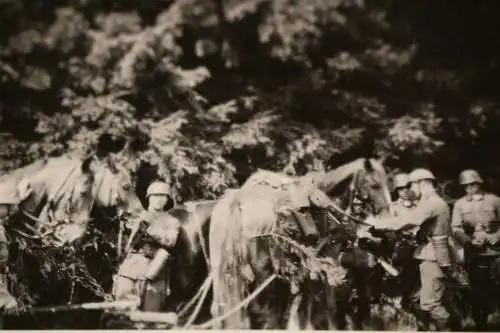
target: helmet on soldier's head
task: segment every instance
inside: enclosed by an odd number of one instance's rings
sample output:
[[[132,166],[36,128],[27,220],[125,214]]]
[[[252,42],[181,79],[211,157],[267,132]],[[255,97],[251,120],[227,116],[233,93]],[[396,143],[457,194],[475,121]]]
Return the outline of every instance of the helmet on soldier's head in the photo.
[[[170,188],[167,183],[166,183],[162,181],[154,181],[154,182],[150,184],[147,190],[146,197],[147,198],[152,195],[165,195],[170,196]]]
[[[472,169],[467,169],[469,170],[465,170],[460,173],[459,178],[460,185],[466,185],[474,183],[483,183],[483,181],[481,177],[477,171]]]
[[[394,189],[402,188],[407,187],[410,182],[408,174],[404,173],[396,174],[393,180],[393,185]]]
[[[432,172],[426,169],[420,168],[412,171],[409,176],[409,181],[412,182],[417,182],[423,180],[434,180],[436,179]]]

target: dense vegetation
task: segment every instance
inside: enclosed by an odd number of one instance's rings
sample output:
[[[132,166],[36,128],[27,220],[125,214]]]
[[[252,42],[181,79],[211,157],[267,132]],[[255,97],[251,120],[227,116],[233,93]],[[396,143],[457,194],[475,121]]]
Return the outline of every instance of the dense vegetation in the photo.
[[[152,165],[172,183],[178,200],[218,197],[227,187],[235,187],[258,167],[301,174],[308,170],[326,168],[365,154],[386,155],[388,168],[407,170],[417,166],[429,166],[443,182],[456,180],[457,173],[464,167],[476,167],[495,189],[500,189],[496,134],[500,127],[499,63],[500,45],[498,38],[500,4],[496,2],[447,1],[283,0],[159,0],[152,1],[59,0],[3,0],[0,5],[0,129],[3,138],[0,150],[1,168],[7,171],[47,155],[56,155],[73,150],[115,154],[134,172]],[[138,191],[142,194],[146,185],[138,183]]]

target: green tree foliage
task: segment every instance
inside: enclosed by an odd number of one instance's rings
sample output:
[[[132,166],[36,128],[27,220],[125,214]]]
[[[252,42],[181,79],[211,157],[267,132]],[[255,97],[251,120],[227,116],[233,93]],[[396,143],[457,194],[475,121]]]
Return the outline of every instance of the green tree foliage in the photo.
[[[180,200],[218,196],[226,187],[235,186],[258,167],[298,173],[328,167],[343,155],[375,152],[388,157],[393,167],[407,169],[417,164],[455,167],[449,170],[442,167],[435,171],[445,177],[455,177],[456,169],[478,151],[487,149],[497,123],[495,96],[481,73],[491,77],[486,67],[495,68],[493,46],[478,45],[471,32],[458,39],[459,15],[467,13],[476,23],[472,30],[479,34],[490,34],[495,23],[488,11],[471,8],[466,4],[454,6],[452,14],[447,13],[444,6],[432,4],[431,16],[424,5],[412,5],[409,10],[393,1],[374,3],[358,0],[319,1],[269,0],[192,0],[109,3],[96,0],[38,1],[6,1],[3,6],[0,66],[2,98],[0,112],[4,144],[0,150],[3,170],[8,170],[47,155],[60,154],[69,150],[112,150],[134,171],[141,160],[157,165],[160,173],[173,183]],[[489,50],[473,52],[467,43]],[[442,156],[437,165],[430,163],[437,152]],[[479,168],[496,176],[492,168],[479,164]],[[462,45],[466,51],[454,53]]]

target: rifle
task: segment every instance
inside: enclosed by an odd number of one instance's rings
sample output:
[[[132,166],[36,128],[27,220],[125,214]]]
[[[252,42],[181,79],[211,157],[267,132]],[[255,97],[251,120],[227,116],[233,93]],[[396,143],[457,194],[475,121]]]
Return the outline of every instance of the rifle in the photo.
[[[357,241],[359,248],[371,254],[375,257],[376,262],[389,274],[394,277],[398,277],[400,273],[395,267],[382,257],[378,250],[379,242],[362,237],[359,237],[354,233],[348,231],[344,231],[344,235],[346,239],[352,243]],[[336,237],[331,234],[327,237],[329,242],[334,242]],[[344,225],[340,222],[335,221],[338,223]]]
[[[35,313],[53,313],[63,311],[86,310],[112,310],[116,311],[133,310],[137,309],[138,305],[138,302],[134,300],[120,300],[122,301],[102,302],[94,302],[78,304],[66,305],[51,306],[47,307],[29,308],[18,311],[11,313],[7,313],[3,314],[12,316],[17,315],[28,313],[34,314]]]

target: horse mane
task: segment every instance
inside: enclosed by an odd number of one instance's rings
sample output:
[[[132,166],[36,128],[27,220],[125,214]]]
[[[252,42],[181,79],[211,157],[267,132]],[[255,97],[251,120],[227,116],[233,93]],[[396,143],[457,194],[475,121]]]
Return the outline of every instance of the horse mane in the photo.
[[[17,187],[20,181],[28,175],[34,174],[40,171],[45,165],[47,161],[37,161],[33,163],[26,165],[11,172],[4,174],[0,176],[0,203],[14,203],[17,201],[16,197]]]
[[[117,196],[119,196],[120,191],[118,190],[120,185],[116,176],[109,168],[104,168],[99,171],[96,178],[96,182],[94,191],[95,201],[101,205],[105,207],[111,206]]]
[[[316,186],[326,193],[330,193],[336,188],[340,187],[340,185],[350,179],[356,171],[364,167],[365,162],[365,158],[358,158],[358,159],[340,166],[334,169],[327,172],[323,173],[317,175],[315,180]]]
[[[316,186],[326,193],[330,193],[337,188],[343,188],[344,183],[347,185],[352,176],[358,171],[364,169],[370,172],[375,171],[379,172],[386,181],[387,175],[381,163],[372,158],[359,158],[349,163],[347,163],[325,173],[319,174],[315,177]]]
[[[81,174],[80,168],[82,161],[76,158],[68,156],[63,156],[59,157],[54,157],[32,163],[4,175],[0,177],[0,185],[1,197],[15,197],[19,182],[24,178],[28,179],[31,186],[34,190],[34,193],[40,195],[36,199],[40,204],[44,197],[54,202],[59,202],[62,204],[73,199],[73,190],[76,184],[77,176]]]
[[[93,192],[95,203],[101,207],[111,207],[115,206],[117,202],[125,202],[130,199],[130,194],[132,191],[137,198],[137,201],[140,201],[134,189],[133,178],[127,169],[121,165],[113,163],[108,160],[107,163],[100,164],[100,167],[97,169]],[[125,182],[129,185],[131,189],[124,189]]]

